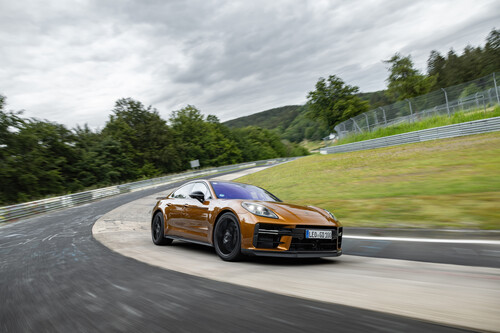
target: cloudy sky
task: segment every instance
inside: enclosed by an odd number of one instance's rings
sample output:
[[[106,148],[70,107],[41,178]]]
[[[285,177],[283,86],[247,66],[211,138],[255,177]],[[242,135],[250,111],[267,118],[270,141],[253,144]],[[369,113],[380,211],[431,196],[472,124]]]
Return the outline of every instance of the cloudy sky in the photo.
[[[418,68],[425,72],[427,59],[432,49],[445,53],[451,48],[461,52],[466,45],[482,46],[489,32],[500,24],[500,0],[407,1],[363,0],[338,1],[300,0],[247,1],[115,0],[56,0],[50,1],[0,0],[0,94],[7,97],[8,109],[25,111],[24,115],[62,123],[70,127],[87,123],[94,128],[103,128],[117,98],[131,97],[156,108],[166,120],[171,111],[193,104],[205,114],[216,114],[222,121],[280,106],[305,103],[307,92],[313,89],[318,78],[334,74],[365,92],[385,89],[388,70],[382,61],[396,53],[411,54]]]

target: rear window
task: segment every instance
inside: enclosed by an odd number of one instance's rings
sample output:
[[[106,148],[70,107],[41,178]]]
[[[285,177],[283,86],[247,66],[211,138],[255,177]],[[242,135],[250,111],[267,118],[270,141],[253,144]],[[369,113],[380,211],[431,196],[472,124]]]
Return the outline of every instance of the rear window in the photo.
[[[216,182],[210,182],[216,195],[220,199],[238,199],[251,200],[272,201],[276,201],[280,202],[281,200],[269,192],[261,188],[251,185],[244,184],[238,183]]]

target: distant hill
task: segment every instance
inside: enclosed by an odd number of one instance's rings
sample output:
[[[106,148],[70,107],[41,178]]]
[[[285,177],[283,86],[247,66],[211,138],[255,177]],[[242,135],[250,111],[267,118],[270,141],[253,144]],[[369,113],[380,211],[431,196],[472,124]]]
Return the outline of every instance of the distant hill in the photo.
[[[364,93],[360,93],[356,95],[363,100],[369,101],[370,105],[370,109],[374,109],[378,107],[385,106],[394,103],[395,101],[390,99],[386,94],[386,90],[383,90],[379,91]]]
[[[224,124],[230,128],[239,128],[249,126],[255,126],[272,130],[280,127],[283,129],[287,128],[294,119],[299,115],[301,106],[299,105],[292,105],[275,108],[250,115],[238,118],[224,122]]]
[[[271,130],[277,133],[283,139],[298,143],[304,140],[320,140],[330,133],[327,127],[322,123],[309,119],[306,115],[307,110],[306,106],[294,105],[290,105],[259,112],[251,115],[238,118],[224,122],[224,124],[230,128],[241,128],[249,126],[255,126]],[[386,96],[385,91],[379,91],[357,94],[361,99],[369,102],[372,108],[387,105],[393,102]]]
[[[278,134],[281,138],[293,142],[300,142],[305,139],[310,140],[320,140],[324,137],[329,134],[328,128],[322,124],[306,117],[306,107],[298,105],[290,105],[260,112],[247,116],[224,122],[225,125],[231,128],[240,128],[250,126],[255,126],[271,130]]]

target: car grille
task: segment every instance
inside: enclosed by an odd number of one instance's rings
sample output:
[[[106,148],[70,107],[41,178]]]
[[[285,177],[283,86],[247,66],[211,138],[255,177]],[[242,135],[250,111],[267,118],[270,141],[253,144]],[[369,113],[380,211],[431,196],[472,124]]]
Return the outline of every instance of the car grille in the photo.
[[[253,245],[257,248],[273,249],[284,243],[280,240],[282,236],[293,236],[289,250],[292,251],[334,251],[341,248],[343,227],[340,228],[327,226],[304,226],[300,225],[293,228],[270,224],[257,223],[255,227],[253,241]],[[333,239],[309,239],[305,238],[306,229],[322,229],[333,230]]]

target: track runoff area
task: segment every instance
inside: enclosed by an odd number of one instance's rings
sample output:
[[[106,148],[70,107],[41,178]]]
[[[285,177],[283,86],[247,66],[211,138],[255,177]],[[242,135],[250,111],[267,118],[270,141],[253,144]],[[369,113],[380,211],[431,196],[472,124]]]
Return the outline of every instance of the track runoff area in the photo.
[[[397,260],[383,258],[390,251],[396,257],[420,252],[430,244],[441,245],[441,250],[456,247],[464,257],[479,253],[498,253],[498,245],[472,244],[426,243],[353,238],[344,240],[344,256],[333,259],[314,260],[252,259],[238,263],[227,263],[220,260],[211,248],[178,242],[169,247],[155,247],[150,240],[149,215],[156,198],[182,182],[130,193],[0,226],[0,293],[2,300],[0,311],[0,332],[135,331],[201,331],[208,332],[235,331],[248,332],[277,330],[330,332],[334,329],[346,332],[374,331],[419,332],[425,331],[452,332],[475,330],[498,331],[499,287],[500,270],[488,263],[474,267],[463,264],[438,263],[418,256],[415,260]],[[236,174],[225,178],[230,179],[241,176]],[[439,260],[447,261],[446,255]]]
[[[158,196],[165,195],[165,192],[159,192],[124,205],[110,212],[97,221],[93,228],[93,236],[107,247],[125,256],[162,268],[213,280],[308,300],[337,304],[415,318],[421,320],[456,327],[487,330],[495,330],[500,324],[497,314],[500,307],[500,263],[500,242],[496,240],[478,239],[451,239],[358,235],[349,235],[348,228],[345,233],[344,256],[337,258],[316,260],[284,260],[280,258],[251,258],[240,263],[225,263],[216,256],[211,248],[174,241],[174,246],[160,247],[154,246],[150,239],[150,211]],[[232,180],[263,168],[255,168],[214,178],[220,180]],[[457,302],[467,298],[467,307],[457,307]]]

